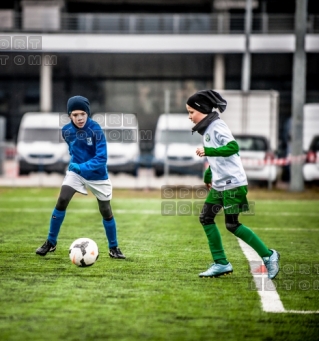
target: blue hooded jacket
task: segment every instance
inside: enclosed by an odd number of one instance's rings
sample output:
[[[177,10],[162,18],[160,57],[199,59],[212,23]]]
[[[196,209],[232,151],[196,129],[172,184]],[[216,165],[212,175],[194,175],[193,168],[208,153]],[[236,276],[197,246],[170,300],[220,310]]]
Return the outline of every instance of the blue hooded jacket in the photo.
[[[103,180],[108,179],[108,174],[106,162],[107,162],[107,150],[106,139],[103,131],[99,124],[88,117],[85,126],[82,128],[77,128],[72,121],[62,128],[62,136],[68,145],[71,158],[70,163],[77,163],[79,166],[81,171],[80,176],[88,180]]]

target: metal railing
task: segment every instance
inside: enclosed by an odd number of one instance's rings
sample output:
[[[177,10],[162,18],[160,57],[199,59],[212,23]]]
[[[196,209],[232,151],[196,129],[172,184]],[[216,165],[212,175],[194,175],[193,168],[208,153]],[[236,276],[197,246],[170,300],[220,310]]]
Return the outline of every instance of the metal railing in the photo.
[[[44,18],[43,16],[28,18],[23,18],[21,14],[15,13],[11,26],[2,27],[0,22],[0,32],[12,31],[19,32],[29,32],[82,33],[126,34],[240,34],[244,33],[245,23],[245,16],[226,13],[220,14],[115,14],[78,13],[76,14],[62,13],[57,17]],[[254,14],[252,21],[252,33],[257,34],[273,34],[294,33],[294,15],[284,14]],[[309,15],[307,21],[307,33],[319,33],[319,15]]]

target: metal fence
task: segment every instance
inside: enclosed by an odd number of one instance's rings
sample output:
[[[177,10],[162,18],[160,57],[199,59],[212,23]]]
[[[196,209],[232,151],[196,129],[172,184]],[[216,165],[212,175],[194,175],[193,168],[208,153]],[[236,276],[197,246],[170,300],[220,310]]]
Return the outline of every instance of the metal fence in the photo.
[[[244,33],[245,25],[245,16],[227,13],[219,14],[107,14],[102,14],[80,13],[76,14],[62,13],[59,16],[46,18],[42,16],[34,16],[31,21],[23,18],[21,14],[15,13],[11,25],[3,27],[0,23],[0,31],[4,32],[9,31],[24,32],[22,31],[35,32],[84,33],[129,34],[240,34]],[[254,14],[252,20],[252,33],[257,34],[271,34],[294,33],[294,15],[268,14]],[[307,19],[307,33],[319,33],[319,15],[309,15]]]

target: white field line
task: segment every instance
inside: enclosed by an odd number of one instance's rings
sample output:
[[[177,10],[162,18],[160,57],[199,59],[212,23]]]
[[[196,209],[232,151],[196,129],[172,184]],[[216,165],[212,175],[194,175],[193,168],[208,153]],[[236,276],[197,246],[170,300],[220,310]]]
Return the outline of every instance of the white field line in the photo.
[[[54,207],[50,208],[0,208],[0,212],[26,213],[30,213],[47,212],[51,213],[53,211]],[[269,231],[267,230],[281,231],[286,231],[319,232],[319,228],[289,228],[267,227],[255,227],[251,226],[249,227],[255,230],[262,230]],[[113,209],[114,212],[120,214],[130,214],[134,213],[154,215],[161,215],[161,210],[141,210],[137,209],[135,210],[117,209]],[[98,213],[98,207],[95,209],[83,209],[79,208],[75,209],[67,209],[67,212],[81,214]]]
[[[47,212],[51,213],[54,208],[0,208],[0,212],[26,213],[30,213]],[[286,231],[319,232],[319,228],[289,228],[267,227],[257,227],[251,226],[249,227],[255,230],[261,230],[266,231],[270,230],[277,231]],[[161,215],[160,210],[137,210],[113,209],[114,212],[120,214],[130,214],[134,213],[154,215]],[[67,209],[67,212],[72,213],[83,214],[94,213],[98,213],[98,207],[95,209],[83,209],[79,208],[75,209]]]
[[[275,216],[302,216],[306,217],[313,216],[311,217],[319,216],[319,212],[282,212],[268,212],[258,211],[253,215],[258,215]]]
[[[271,227],[256,227],[249,225],[249,228],[253,229],[255,232],[255,230],[270,231],[308,231],[319,232],[319,227],[317,228],[289,228]]]
[[[188,199],[182,198],[171,199],[167,198],[129,198],[131,197],[123,198],[117,198],[116,196],[112,199],[115,201],[129,201],[133,200],[139,202],[159,201],[159,202],[168,200],[179,201],[204,201],[206,197],[192,198]],[[16,201],[51,201],[57,200],[58,194],[55,196],[40,197],[28,196],[23,196],[9,197],[9,198],[4,195],[0,198],[0,202],[2,201],[6,202],[11,201],[15,202]],[[284,205],[293,205],[297,204],[301,206],[306,206],[310,203],[314,203],[318,202],[319,198],[316,200],[286,200]],[[77,200],[82,201],[96,201],[96,198],[92,195],[83,195],[76,192],[76,196],[71,200],[73,201]],[[248,200],[255,203],[268,204],[273,204],[279,201],[282,205],[283,200],[266,200],[262,199],[260,200]]]
[[[304,314],[319,314],[319,310],[315,311],[305,311],[291,310],[287,310],[284,312],[289,313]]]
[[[281,301],[275,285],[267,276],[267,273],[261,273],[252,268],[253,264],[263,264],[261,257],[248,245],[243,241],[241,239],[237,238],[240,246],[244,254],[248,260],[250,264],[250,269],[259,295],[261,299],[261,303],[263,311],[270,313],[284,313],[307,314],[319,314],[319,310],[317,311],[309,311],[287,310],[285,309]]]
[[[268,280],[267,273],[259,274],[255,274],[251,264],[254,262],[257,264],[259,263],[263,265],[262,260],[258,254],[251,247],[241,240],[242,239],[237,238],[240,246],[244,254],[248,260],[250,264],[250,269],[256,285],[257,291],[261,299],[262,309],[266,312],[285,312],[284,307],[276,290],[265,290],[264,285],[265,283],[269,283]],[[263,285],[260,289],[260,282]]]
[[[47,212],[52,212],[54,208],[54,207],[50,208],[0,208],[0,212],[7,212],[22,213],[26,213]],[[149,214],[153,215],[154,214],[160,215],[161,214],[161,210],[138,210],[140,209],[132,210],[112,209],[114,212],[122,214],[130,213]],[[74,209],[67,209],[67,212],[81,214],[93,213],[97,213],[99,212],[98,207],[95,209],[84,209],[80,208]]]
[[[45,212],[49,212],[53,211],[53,205],[52,208],[0,208],[0,212],[13,212],[22,213]],[[319,218],[319,213],[311,212],[306,213],[302,212],[298,213],[299,212],[258,212],[257,215],[262,215],[285,216],[318,216]],[[127,214],[136,213],[154,215],[162,215],[161,207],[157,210],[140,210],[138,206],[136,209],[128,210],[130,209],[113,209],[113,211],[122,214]],[[85,213],[93,213],[97,212],[97,209],[88,209],[76,208],[70,209],[69,207],[68,212]],[[277,230],[282,230],[282,228],[270,228],[257,228],[260,229]],[[299,229],[304,231],[308,229],[306,229]],[[293,230],[300,230],[298,229],[290,229]],[[289,230],[288,228],[284,230]]]
[[[0,197],[0,201],[7,202],[19,202],[23,201],[34,202],[40,201],[40,202],[44,201],[49,202],[55,202],[58,198],[58,196],[54,197],[36,197],[28,196],[18,197],[20,196],[7,198],[4,196]],[[130,201],[134,200],[134,202],[141,202],[145,203],[150,202],[160,202],[164,200],[165,199],[157,198],[150,198],[146,199],[140,198],[113,198],[112,201]],[[85,202],[85,203],[90,202],[95,202],[97,201],[95,197],[89,197],[85,195],[81,195],[77,192],[77,197],[72,197],[72,202],[74,201]]]

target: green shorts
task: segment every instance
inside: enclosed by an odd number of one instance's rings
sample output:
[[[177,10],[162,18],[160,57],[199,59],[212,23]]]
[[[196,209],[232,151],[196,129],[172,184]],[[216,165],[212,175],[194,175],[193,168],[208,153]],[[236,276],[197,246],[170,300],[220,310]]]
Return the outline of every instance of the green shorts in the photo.
[[[239,214],[240,212],[249,211],[249,206],[247,198],[248,189],[247,186],[241,186],[235,188],[223,191],[218,191],[212,188],[209,193],[207,197],[205,202],[211,204],[215,204],[222,205],[224,209],[224,214]]]

